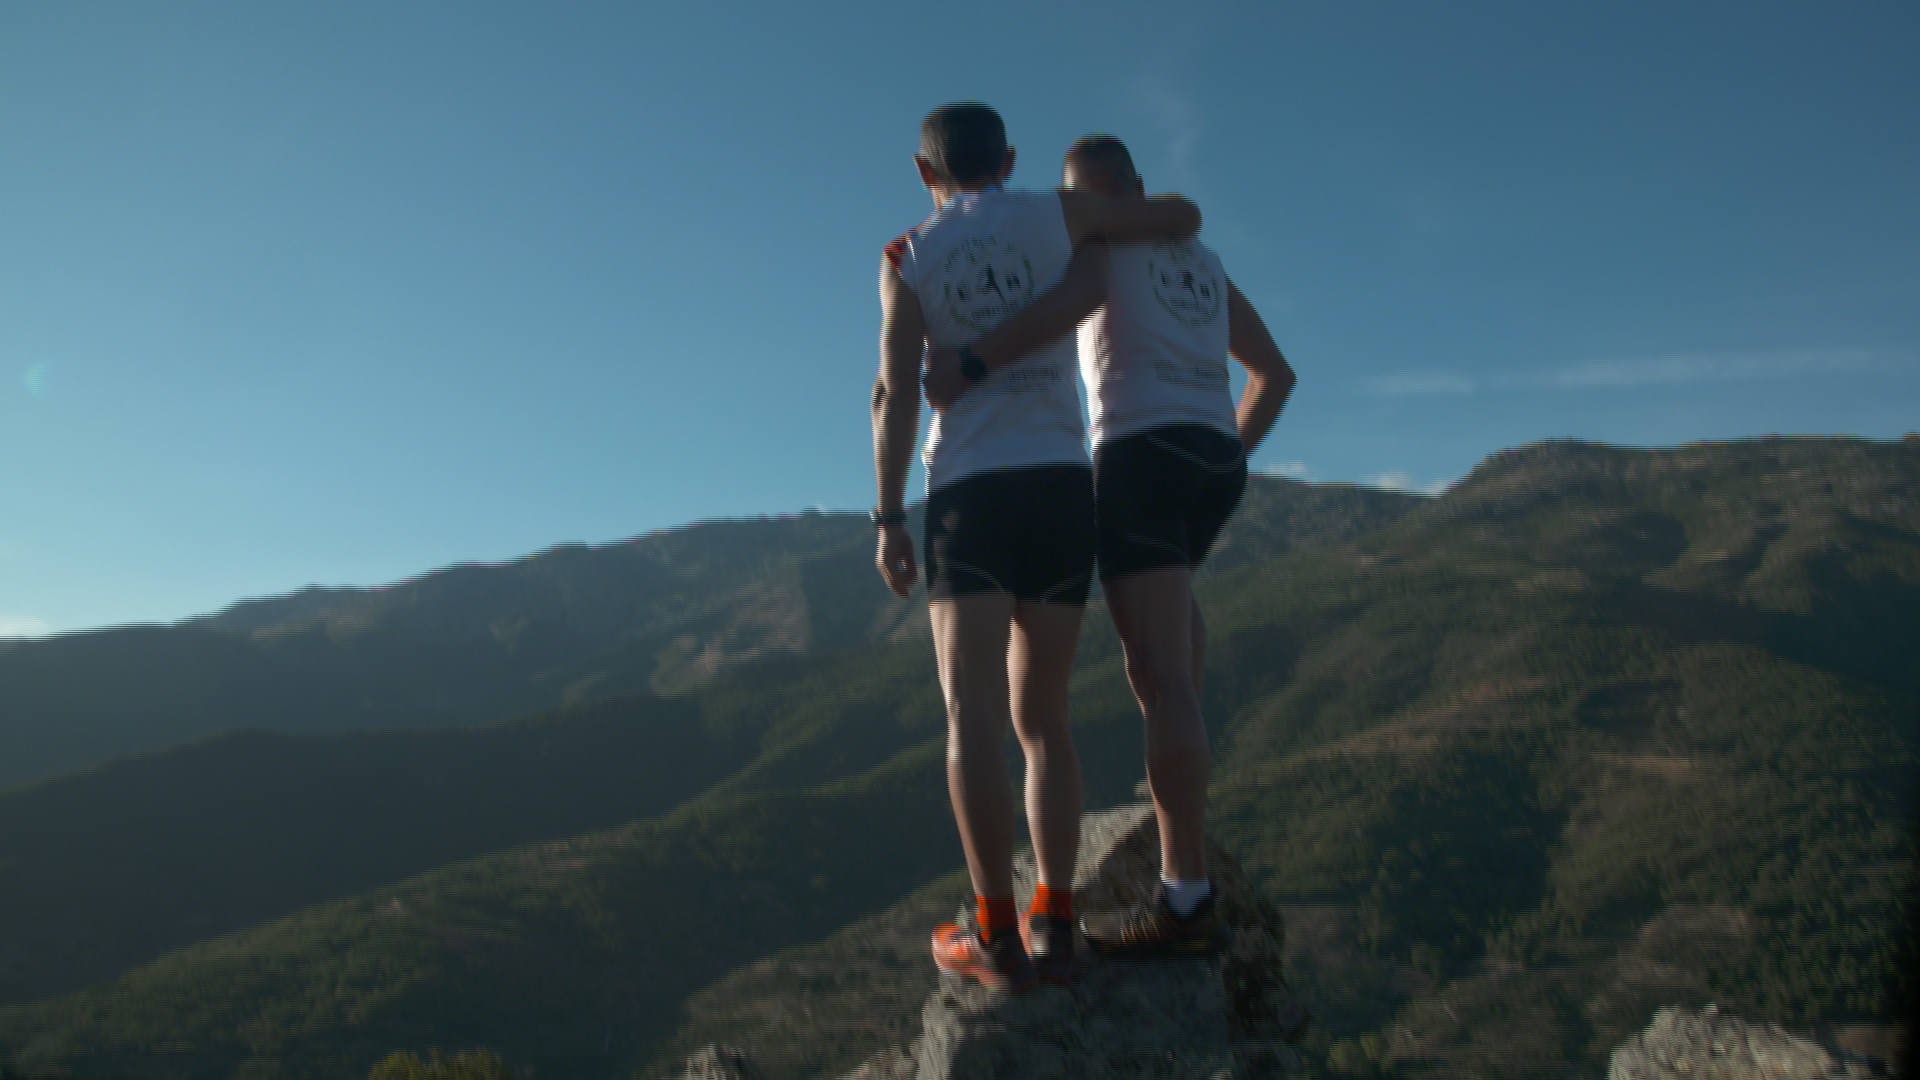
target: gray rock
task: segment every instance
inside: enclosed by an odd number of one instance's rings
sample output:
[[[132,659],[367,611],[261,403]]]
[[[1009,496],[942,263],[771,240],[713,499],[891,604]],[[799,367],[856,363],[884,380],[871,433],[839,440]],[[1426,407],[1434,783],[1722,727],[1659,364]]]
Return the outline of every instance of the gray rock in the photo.
[[[914,1059],[898,1048],[891,1048],[878,1054],[853,1072],[847,1075],[843,1080],[913,1080],[918,1072]]]
[[[1230,1078],[1235,1063],[1227,1035],[1218,964],[1183,963],[1141,973],[1097,969],[1071,989],[1048,987],[1019,999],[996,998],[972,983],[949,979],[928,1003],[924,1016],[925,1032],[914,1048],[919,1080],[995,1080],[1018,1077],[1048,1080],[1071,1077],[1182,1078]]]
[[[683,1080],[763,1080],[763,1074],[744,1053],[733,1047],[709,1045],[696,1052],[688,1058]]]
[[[1752,1025],[1710,1006],[1698,1012],[1676,1007],[1659,1009],[1648,1029],[1616,1048],[1611,1058],[1608,1080],[1799,1080],[1852,1080],[1875,1075],[1865,1064],[1837,1061],[1826,1049],[1809,1040],[1790,1035],[1775,1026]]]
[[[996,997],[969,980],[944,976],[923,1010],[923,1034],[903,1054],[877,1056],[846,1080],[989,1080],[993,1078],[1104,1080],[1223,1080],[1284,1075],[1300,1065],[1288,1042],[1299,1037],[1310,1018],[1292,999],[1279,972],[1285,930],[1279,916],[1227,854],[1210,846],[1210,869],[1222,915],[1235,932],[1234,947],[1214,960],[1143,964],[1102,963],[1082,948],[1083,974],[1073,987],[1044,986],[1026,995]],[[1074,888],[1076,911],[1126,906],[1150,893],[1158,872],[1158,837],[1150,805],[1133,805],[1085,817]],[[1015,860],[1016,895],[1023,908],[1030,900],[1036,873],[1030,851]]]

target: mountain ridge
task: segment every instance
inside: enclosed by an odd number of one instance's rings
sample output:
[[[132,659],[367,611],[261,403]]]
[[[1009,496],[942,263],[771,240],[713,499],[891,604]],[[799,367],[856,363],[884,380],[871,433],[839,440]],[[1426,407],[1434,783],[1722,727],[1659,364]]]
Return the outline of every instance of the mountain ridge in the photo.
[[[1196,585],[1209,619],[1208,719],[1217,750],[1211,829],[1289,920],[1288,975],[1326,1024],[1307,1054],[1405,1077],[1600,1075],[1608,1052],[1660,1006],[1722,1001],[1754,1018],[1790,1026],[1868,1022],[1903,993],[1890,974],[1903,882],[1913,865],[1911,816],[1920,696],[1920,524],[1913,505],[1920,444],[1770,440],[1649,452],[1556,443],[1495,460],[1440,499],[1385,500],[1385,519],[1309,530],[1315,541],[1209,566]],[[292,1027],[297,1001],[337,966],[325,926],[379,926],[380,887],[321,908],[277,916],[269,952],[256,928],[205,941],[65,997],[0,1009],[0,1059],[23,1069],[83,1062],[128,1073],[145,1052],[128,1041],[174,1002],[204,1003],[166,1025],[176,1040],[233,1047],[223,1071],[310,1076],[301,1047],[320,1048],[336,1070],[402,1049],[490,1044],[548,1074],[621,1076],[663,1060],[686,1002],[750,1017],[778,987],[730,976],[774,951],[830,941],[845,924],[948,887],[958,860],[943,795],[940,707],[924,643],[762,657],[699,691],[733,699],[731,728],[752,738],[756,759],[674,810],[603,833],[654,838],[630,849],[693,859],[684,880],[653,877],[666,862],[634,862],[637,887],[559,901],[584,923],[520,922],[525,948],[553,950],[560,994],[588,994],[533,1026],[482,1031],[456,1009],[521,999],[531,969],[473,960],[452,999],[405,988],[401,976],[467,966],[465,910],[509,921],[557,902],[533,887],[492,891],[481,868],[518,865],[495,854],[408,878],[448,920],[397,942],[359,929],[358,969],[394,1004]],[[1125,800],[1139,774],[1139,723],[1110,625],[1090,617],[1072,685],[1090,807]],[[656,1014],[619,1021],[624,1057],[593,1050],[617,1021],[590,994],[652,969],[599,967],[579,934],[614,934],[628,959],[683,948],[711,925],[691,897],[767,933],[733,966],[680,967]],[[232,964],[283,971],[281,984],[222,989]],[[1333,498],[1315,521],[1364,519],[1360,500]],[[797,922],[772,914],[817,894],[825,905]],[[1326,493],[1276,482],[1264,490],[1313,498]],[[1291,512],[1250,499],[1249,519]]]
[[[287,596],[241,601],[218,613],[166,626],[137,626],[0,644],[0,700],[11,703],[9,722],[0,725],[0,792],[104,760],[239,726],[294,733],[429,729],[481,724],[564,703],[644,691],[670,693],[698,686],[733,665],[769,655],[849,648],[926,635],[923,590],[904,601],[889,593],[872,569],[871,526],[860,515],[807,513],[787,517],[697,524],[598,547],[567,545],[503,564],[455,566],[379,588],[302,590]],[[1259,558],[1281,545],[1328,542],[1387,520],[1411,505],[1413,497],[1345,488],[1319,490],[1262,476],[1251,485],[1245,517],[1222,538],[1222,562]]]

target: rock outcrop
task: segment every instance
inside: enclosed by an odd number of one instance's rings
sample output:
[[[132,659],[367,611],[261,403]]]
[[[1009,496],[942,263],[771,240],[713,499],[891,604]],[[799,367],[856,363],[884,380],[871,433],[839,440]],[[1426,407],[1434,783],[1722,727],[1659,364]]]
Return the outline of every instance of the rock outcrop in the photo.
[[[923,1005],[919,1037],[873,1054],[843,1080],[988,1080],[994,1078],[1105,1080],[1236,1080],[1287,1075],[1300,1065],[1290,1044],[1302,1035],[1311,1017],[1293,998],[1280,972],[1285,933],[1281,917],[1228,853],[1209,843],[1208,859],[1220,912],[1235,936],[1230,950],[1213,960],[1139,964],[1099,962],[1082,948],[1082,977],[1071,987],[1044,985],[1022,996],[994,996],[971,981],[940,975]],[[1140,803],[1085,816],[1073,891],[1077,911],[1121,908],[1146,897],[1158,877],[1158,833],[1150,804]],[[747,1053],[732,1047],[708,1046],[688,1060],[684,1080],[751,1080],[761,1074],[754,1057],[782,1076],[818,1057],[779,1045],[805,1036],[803,1026]],[[1015,857],[1015,897],[1023,909],[1029,905],[1036,875],[1031,851]],[[918,911],[905,947],[920,952],[940,909]],[[848,973],[850,982],[879,995],[896,988],[896,978],[878,978],[871,971]],[[792,1002],[798,1012],[845,1012],[845,1003],[816,998]],[[897,911],[867,931],[892,940]],[[811,968],[791,973],[804,982],[823,974]],[[812,1033],[819,1038],[835,1029],[825,1024]]]
[[[762,1080],[763,1074],[742,1051],[729,1046],[709,1045],[689,1057],[682,1080]]]
[[[1086,954],[1081,978],[1070,988],[1047,986],[1016,997],[996,997],[968,980],[944,977],[923,1011],[923,1033],[910,1047],[880,1053],[846,1080],[987,1080],[993,1078],[1128,1080],[1282,1076],[1299,1065],[1288,1040],[1299,1038],[1310,1018],[1291,998],[1279,968],[1285,933],[1280,917],[1227,854],[1213,846],[1208,855],[1222,915],[1235,933],[1234,947],[1216,960],[1150,964],[1101,963]],[[1085,817],[1074,891],[1077,911],[1129,905],[1149,892],[1159,872],[1158,837],[1150,805],[1139,804]],[[1023,909],[1030,898],[1035,876],[1030,852],[1015,862],[1016,892]]]
[[[1878,1075],[1864,1063],[1840,1061],[1817,1043],[1788,1034],[1776,1027],[1752,1025],[1710,1006],[1698,1012],[1671,1006],[1658,1011],[1648,1028],[1613,1051],[1608,1080],[1860,1080]]]

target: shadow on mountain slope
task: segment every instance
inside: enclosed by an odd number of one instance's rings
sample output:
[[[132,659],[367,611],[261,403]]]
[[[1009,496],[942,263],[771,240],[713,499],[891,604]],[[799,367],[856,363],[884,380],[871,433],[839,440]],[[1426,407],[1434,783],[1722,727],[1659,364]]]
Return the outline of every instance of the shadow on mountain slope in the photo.
[[[920,648],[894,648],[812,658],[773,658],[686,698],[663,700],[645,696],[568,707],[488,728],[425,733],[295,736],[250,733],[213,737],[0,797],[0,1004],[31,1001],[109,978],[172,949],[473,856],[664,814],[723,781],[736,794],[769,789],[792,777],[802,787],[869,768],[940,730],[937,696],[929,691],[931,660]]]

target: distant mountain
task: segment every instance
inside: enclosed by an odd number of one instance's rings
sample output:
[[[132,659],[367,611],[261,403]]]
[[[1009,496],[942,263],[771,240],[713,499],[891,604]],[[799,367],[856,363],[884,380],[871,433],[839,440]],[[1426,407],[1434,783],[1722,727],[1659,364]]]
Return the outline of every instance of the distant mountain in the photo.
[[[766,655],[820,652],[924,635],[924,601],[893,598],[873,570],[872,528],[860,515],[811,513],[785,518],[705,523],[602,547],[566,546],[499,566],[462,565],[379,589],[320,589],[239,603],[215,615],[166,626],[125,627],[34,641],[0,642],[0,790],[198,736],[239,729],[297,733],[417,730],[486,723],[552,706],[638,692],[673,692],[703,683],[731,665]],[[1392,520],[1418,502],[1411,497],[1347,488],[1322,489],[1257,477],[1242,522],[1223,540],[1223,562],[1335,541]]]
[[[286,597],[244,602],[216,615],[169,626],[130,627],[17,644],[0,654],[0,788],[196,736],[243,728],[295,733],[427,729],[488,722],[567,702],[693,685],[728,664],[758,656],[883,641],[910,615],[871,572],[870,527],[850,515],[803,515],[795,518],[705,524],[601,548],[565,547],[500,566],[458,566],[380,589],[311,589]]]
[[[1440,499],[1380,500],[1279,482],[1265,483],[1199,588],[1211,631],[1206,705],[1216,742],[1212,827],[1288,918],[1289,978],[1324,1022],[1309,1055],[1407,1077],[1601,1076],[1609,1050],[1664,1006],[1719,1002],[1752,1019],[1802,1027],[1874,1022],[1905,993],[1894,977],[1901,888],[1913,869],[1912,818],[1920,689],[1920,439],[1897,442],[1770,440],[1646,452],[1557,442],[1497,456]],[[605,705],[609,732],[620,709],[684,709],[723,758],[700,795],[638,822],[472,858],[193,944],[80,992],[0,1010],[0,1063],[111,1076],[339,1076],[400,1050],[489,1046],[545,1075],[621,1077],[668,1062],[690,1032],[720,1038],[710,1016],[806,1006],[810,989],[743,975],[774,950],[805,947],[809,971],[831,972],[848,924],[877,914],[888,927],[944,899],[960,862],[942,788],[941,709],[924,643],[767,655],[670,702]],[[1072,691],[1091,808],[1121,802],[1140,775],[1138,722],[1109,623],[1090,615]],[[31,874],[78,883],[105,822],[146,766],[130,763],[22,793],[11,829],[45,831]],[[239,817],[264,804],[230,773],[203,769]],[[137,896],[117,880],[96,890],[99,908],[137,921]],[[1310,523],[1311,542],[1276,542],[1261,516]],[[875,996],[874,1029],[899,1030],[914,1014]],[[843,1016],[862,991],[838,983],[818,989]],[[582,791],[603,791],[603,773],[581,766]]]

